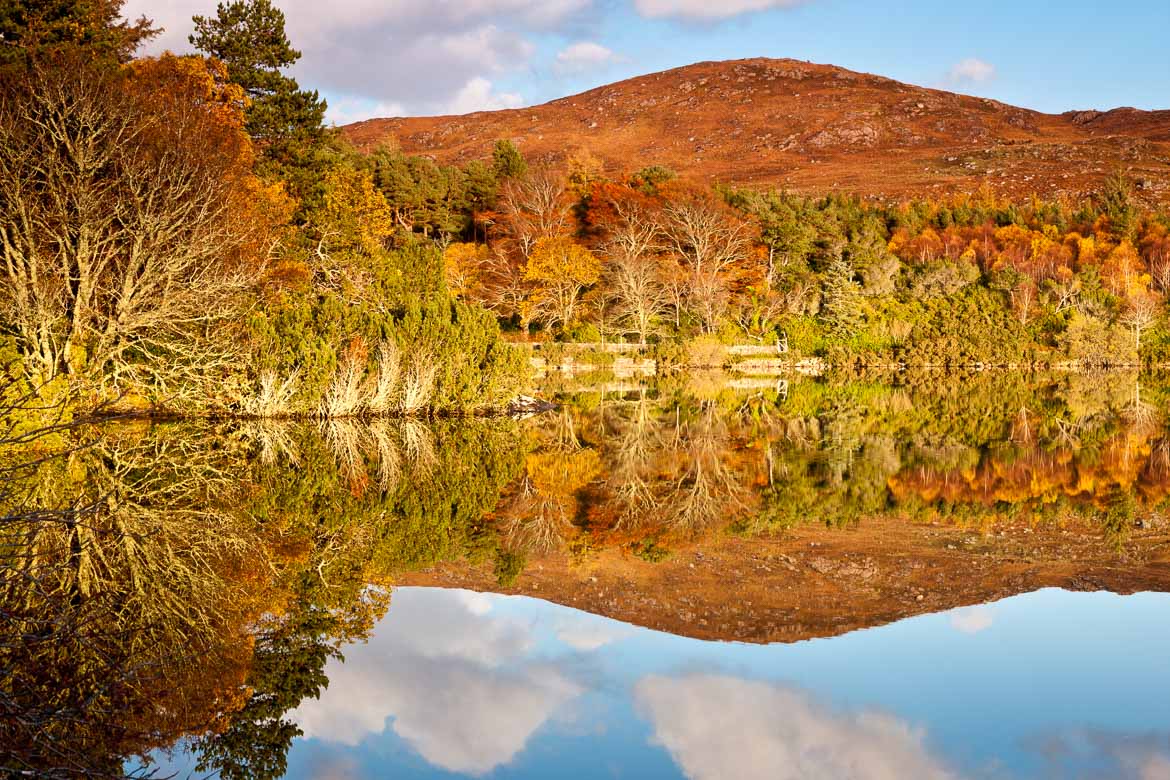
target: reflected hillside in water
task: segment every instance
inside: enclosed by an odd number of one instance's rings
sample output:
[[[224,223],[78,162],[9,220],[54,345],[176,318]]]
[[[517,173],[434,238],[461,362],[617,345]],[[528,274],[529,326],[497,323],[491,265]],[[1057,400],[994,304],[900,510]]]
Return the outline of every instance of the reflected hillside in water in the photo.
[[[0,652],[3,765],[61,777],[121,774],[124,759],[189,741],[206,770],[228,777],[280,777],[298,727],[288,714],[325,690],[328,668],[393,608],[391,586],[417,584],[526,594],[632,623],[701,638],[773,642],[825,636],[1053,586],[1077,590],[1170,591],[1170,529],[1164,521],[1170,473],[1169,398],[1155,377],[1108,376],[927,376],[888,382],[801,382],[748,391],[704,381],[562,397],[558,411],[525,419],[392,420],[314,424],[114,421],[64,424],[46,410],[19,409],[4,416],[2,600],[6,629]]]
[[[558,411],[529,428],[523,475],[493,514],[506,565],[449,564],[405,576],[403,582],[525,593],[671,632],[712,639],[789,641],[873,626],[917,613],[976,603],[1044,587],[1129,592],[1170,587],[1170,531],[1164,518],[1170,473],[1170,442],[1163,421],[1164,398],[1147,377],[1113,375],[1034,378],[989,375],[904,377],[902,383],[800,383],[747,393],[713,385],[574,396]]]

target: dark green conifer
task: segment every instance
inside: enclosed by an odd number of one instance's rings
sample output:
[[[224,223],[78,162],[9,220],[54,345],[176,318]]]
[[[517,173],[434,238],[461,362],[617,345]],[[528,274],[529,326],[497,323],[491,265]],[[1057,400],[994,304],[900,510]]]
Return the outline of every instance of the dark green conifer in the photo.
[[[285,15],[269,0],[234,0],[218,5],[215,17],[194,16],[195,31],[188,39],[197,49],[226,63],[231,81],[243,87],[251,102],[247,112],[247,131],[262,149],[266,158],[280,165],[291,164],[321,142],[325,133],[323,123],[326,104],[315,91],[301,90],[295,80],[281,72],[300,58],[301,53],[293,48],[285,32]]]

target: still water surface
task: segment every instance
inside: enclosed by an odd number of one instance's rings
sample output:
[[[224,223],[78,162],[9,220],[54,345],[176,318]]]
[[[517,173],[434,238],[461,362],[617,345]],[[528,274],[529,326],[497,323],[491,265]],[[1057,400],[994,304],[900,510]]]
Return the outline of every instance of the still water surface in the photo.
[[[1163,778],[1170,774],[1170,597],[1162,594],[1071,593],[1050,588],[984,605],[952,610],[826,639],[767,645],[700,641],[639,628],[530,598],[431,588],[400,588],[368,643],[353,647],[326,668],[331,683],[320,699],[304,702],[291,716],[303,732],[289,750],[289,778],[432,777],[467,776],[513,777],[870,778],[1012,777]]]
[[[79,424],[0,445],[0,767],[43,777],[122,777],[125,773],[224,778],[537,777],[1170,778],[1170,384],[1164,377],[971,375],[733,386],[700,379],[558,393],[559,409],[528,419],[116,422]]]

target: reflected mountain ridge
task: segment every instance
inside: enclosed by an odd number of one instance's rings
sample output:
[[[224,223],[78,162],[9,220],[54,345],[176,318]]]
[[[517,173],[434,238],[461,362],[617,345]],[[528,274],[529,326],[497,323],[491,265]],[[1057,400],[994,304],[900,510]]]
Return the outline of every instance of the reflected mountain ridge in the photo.
[[[232,778],[285,776],[290,746],[301,739],[329,738],[338,716],[313,717],[312,703],[349,672],[342,660],[394,616],[393,589],[410,584],[522,594],[682,636],[770,643],[824,637],[1054,586],[1073,590],[1170,591],[1170,532],[1164,519],[1170,482],[1170,439],[1164,423],[1168,400],[1157,378],[1115,375],[927,377],[841,383],[808,381],[748,392],[717,386],[665,383],[618,394],[580,392],[564,396],[557,411],[525,420],[493,419],[304,423],[95,421],[37,427],[12,421],[4,440],[2,604],[7,637],[0,648],[0,733],[5,768],[48,777],[150,775],[160,768],[138,759],[180,744],[199,758],[194,771]],[[478,680],[497,663],[477,649],[428,655],[430,634],[391,648],[390,658],[418,658],[432,679],[466,677],[448,700],[433,700],[410,674],[370,691],[380,702],[367,731],[393,713],[396,732],[434,766],[475,774],[509,764],[552,713],[584,695],[588,683],[551,667],[504,671],[508,687]],[[519,717],[511,736],[484,743],[470,720],[455,755],[434,736],[435,716],[470,706],[477,690],[484,704],[506,702]],[[684,695],[651,680],[637,690],[645,712],[680,711]],[[581,652],[596,652],[622,631],[574,628],[558,640]],[[714,776],[705,761],[661,734],[658,741],[692,777]],[[892,740],[885,726],[846,719],[853,742]],[[758,698],[760,708],[799,709],[798,700],[776,691]],[[988,618],[977,613],[956,618],[974,635]],[[811,707],[808,727],[818,733],[830,717]],[[726,684],[717,676],[697,679],[700,692]],[[924,757],[923,777],[945,770]],[[427,631],[439,631],[440,614],[431,611]],[[839,770],[810,763],[806,772]]]

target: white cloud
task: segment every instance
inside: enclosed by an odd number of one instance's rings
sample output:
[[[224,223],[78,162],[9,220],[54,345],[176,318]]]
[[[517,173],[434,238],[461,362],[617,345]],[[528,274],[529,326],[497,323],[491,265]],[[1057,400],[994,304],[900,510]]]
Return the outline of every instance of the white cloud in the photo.
[[[495,615],[490,604],[465,592],[421,590],[395,593],[392,616],[366,644],[347,648],[345,663],[331,662],[326,671],[331,683],[319,700],[306,700],[291,716],[308,737],[352,747],[390,728],[430,763],[449,771],[482,774],[509,762],[522,750],[536,730],[584,689],[550,664],[516,664],[533,650],[532,626],[518,619]]]
[[[678,678],[649,676],[635,686],[635,699],[653,723],[656,741],[665,747],[685,774],[693,780],[724,778],[783,780],[812,777],[830,777],[845,780],[896,780],[911,777],[923,780],[941,780],[955,777],[924,746],[924,734],[892,716],[873,712],[837,713],[815,705],[805,694],[769,683],[712,675],[697,675]]]
[[[582,73],[594,71],[621,60],[612,50],[596,42],[582,41],[570,45],[557,54],[554,67],[558,73],[566,75]]]
[[[950,622],[953,627],[964,634],[976,634],[991,627],[994,622],[994,611],[987,606],[975,606],[956,610],[951,613]]]
[[[370,118],[379,117],[393,117],[402,116],[405,112],[401,104],[357,98],[334,98],[328,102],[328,106],[326,114],[326,122],[333,125],[340,126]]]
[[[557,628],[556,635],[559,640],[573,649],[584,652],[590,652],[629,636],[632,630],[627,626],[592,616],[579,616],[575,619],[563,621]]]
[[[432,114],[451,110],[453,106],[502,107],[520,102],[513,94],[476,94],[480,80],[491,81],[503,73],[523,70],[528,66],[535,49],[528,37],[549,31],[562,32],[586,17],[595,0],[346,0],[327,4],[312,0],[279,0],[291,41],[304,55],[292,71],[304,87],[320,90],[333,100],[364,101],[402,107],[396,114]],[[146,0],[127,0],[122,14],[132,18],[145,13],[166,31],[146,48],[145,54],[165,50],[190,51],[186,38],[193,28],[193,14],[214,15],[212,0],[174,0],[165,4]],[[352,106],[332,113],[331,117],[355,118]]]
[[[643,16],[651,18],[660,18],[673,17],[693,21],[713,21],[732,17],[747,13],[779,8],[788,8],[800,4],[804,0],[724,0],[720,3],[709,0],[634,0],[635,9]]]
[[[502,93],[494,91],[492,83],[481,77],[475,77],[460,89],[448,105],[445,113],[460,114],[482,111],[516,108],[523,105],[523,99],[519,94],[506,92]]]
[[[970,84],[987,82],[996,76],[996,68],[992,64],[977,58],[967,58],[954,65],[948,73],[948,81],[953,84]]]

